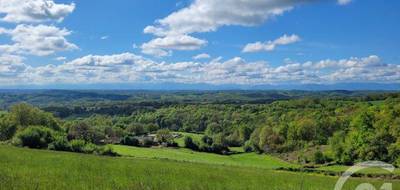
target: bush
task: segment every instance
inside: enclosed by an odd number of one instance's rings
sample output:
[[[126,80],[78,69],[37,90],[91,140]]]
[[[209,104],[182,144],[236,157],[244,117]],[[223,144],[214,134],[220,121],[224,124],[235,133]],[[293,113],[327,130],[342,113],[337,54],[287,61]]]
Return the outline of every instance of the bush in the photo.
[[[84,150],[86,143],[84,140],[73,140],[70,142],[71,146],[71,150],[74,152],[84,152]]]
[[[179,146],[178,143],[177,143],[174,141],[170,142],[168,142],[167,145],[169,147],[178,147]]]
[[[114,151],[111,145],[106,145],[106,146],[99,148],[97,152],[99,155],[112,156],[119,156],[119,154]]]
[[[156,134],[156,138],[159,143],[170,143],[172,142],[174,138],[170,131],[167,129],[162,129],[158,130]]]
[[[5,141],[11,139],[15,134],[17,130],[17,126],[11,122],[2,118],[0,118],[0,141]]]
[[[188,136],[185,136],[184,141],[185,147],[193,150],[199,150],[199,146],[198,145],[196,142],[194,142],[192,138]]]
[[[324,164],[326,161],[324,154],[319,150],[318,150],[314,153],[313,158],[313,162],[316,164]]]
[[[210,146],[211,145],[213,144],[213,139],[210,137],[206,135],[204,135],[201,140],[202,140],[202,142]]]
[[[251,142],[250,141],[246,141],[245,146],[244,144],[243,150],[246,152],[253,152],[254,150]]]
[[[140,145],[144,147],[150,147],[154,145],[154,140],[153,142],[152,138],[147,137],[143,137],[140,141]]]
[[[53,134],[52,136],[53,131],[50,129],[40,126],[32,126],[34,127],[29,127],[22,131],[18,133],[16,137],[21,144],[20,145],[26,147],[24,146],[31,148],[47,148],[50,143],[54,141]]]
[[[67,137],[63,135],[56,135],[53,142],[49,144],[48,148],[51,150],[62,151],[71,151],[71,146],[67,139]]]
[[[68,131],[68,139],[71,140],[75,139],[79,139],[83,140],[87,142],[91,142],[96,144],[100,144],[102,140],[104,140],[105,139],[104,132],[102,132],[98,129],[94,128],[96,127],[91,126],[84,122],[79,122],[69,126]]]
[[[95,144],[91,143],[87,143],[87,145],[86,143],[82,150],[83,153],[91,154],[97,151],[98,149],[98,148]]]
[[[135,137],[130,135],[128,135],[126,136],[122,139],[120,143],[124,145],[133,146],[139,146],[140,144],[139,140]]]

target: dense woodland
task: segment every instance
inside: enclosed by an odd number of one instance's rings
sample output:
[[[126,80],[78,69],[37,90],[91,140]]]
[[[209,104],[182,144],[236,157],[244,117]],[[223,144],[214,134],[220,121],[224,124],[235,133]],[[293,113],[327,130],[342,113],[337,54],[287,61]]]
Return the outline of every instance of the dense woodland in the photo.
[[[153,97],[148,101],[139,100],[138,96],[125,93],[113,94],[113,97],[128,97],[128,100],[92,100],[79,104],[83,99],[76,98],[69,106],[63,103],[50,105],[43,102],[36,104],[32,99],[44,98],[37,95],[23,95],[29,104],[3,98],[3,102],[10,102],[0,114],[0,140],[18,146],[109,155],[116,155],[107,144],[121,144],[146,147],[155,146],[176,147],[173,132],[184,132],[204,134],[201,140],[185,137],[185,146],[196,151],[211,152],[221,154],[231,154],[229,147],[243,147],[244,151],[279,155],[295,152],[303,152],[314,149],[312,156],[306,157],[299,153],[297,161],[301,162],[350,164],[364,160],[380,160],[400,165],[400,93],[354,92],[277,92],[273,92],[231,93],[227,92],[197,92],[172,92],[159,94],[152,92],[148,94],[142,93],[140,97]],[[101,91],[102,98],[110,98]],[[164,97],[174,97],[167,101]],[[68,92],[62,97],[68,97]],[[69,96],[76,95],[76,91]],[[211,101],[218,99],[222,101]],[[133,101],[134,96],[137,100]]]

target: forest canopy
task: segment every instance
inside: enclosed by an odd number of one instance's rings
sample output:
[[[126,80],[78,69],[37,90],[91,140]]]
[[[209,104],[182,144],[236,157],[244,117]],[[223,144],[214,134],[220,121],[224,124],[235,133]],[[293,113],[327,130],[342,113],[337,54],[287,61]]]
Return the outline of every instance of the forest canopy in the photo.
[[[101,101],[94,104],[87,102],[81,105],[81,109],[86,111],[82,114],[73,113],[68,117],[60,117],[59,112],[47,107],[39,108],[26,103],[20,103],[14,104],[0,113],[0,140],[10,142],[17,145],[35,148],[44,148],[82,152],[96,152],[98,148],[108,144],[123,144],[146,147],[155,145],[176,146],[172,132],[181,132],[203,134],[203,139],[185,138],[186,147],[193,150],[226,154],[230,152],[229,147],[241,147],[248,152],[275,154],[286,154],[314,149],[314,156],[302,161],[319,163],[332,162],[343,164],[351,164],[357,161],[370,160],[380,160],[400,165],[400,97],[398,93],[384,93],[359,95],[345,96],[338,96],[320,97],[316,92],[315,97],[303,97],[292,92],[297,98],[293,98],[273,101],[269,103],[251,103],[238,101],[238,103],[213,103],[205,102],[193,103],[200,100],[187,95],[178,95],[192,100],[192,103],[172,102],[165,104],[158,100],[153,106],[149,102],[126,114],[127,110],[119,105],[132,105],[131,101],[111,102],[105,103]],[[104,105],[110,113],[97,113]],[[61,109],[64,105],[53,105]]]

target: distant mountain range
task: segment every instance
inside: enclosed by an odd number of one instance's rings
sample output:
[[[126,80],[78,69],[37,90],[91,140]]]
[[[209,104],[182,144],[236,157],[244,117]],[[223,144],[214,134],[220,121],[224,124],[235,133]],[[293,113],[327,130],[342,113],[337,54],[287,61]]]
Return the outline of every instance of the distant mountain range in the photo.
[[[348,83],[326,84],[291,84],[269,85],[238,85],[234,84],[226,85],[197,84],[168,83],[149,83],[147,84],[70,84],[48,85],[31,85],[9,86],[1,86],[0,84],[0,89],[72,89],[70,90],[78,89],[82,90],[83,89],[94,90],[92,89],[101,90],[113,90],[117,89],[124,90],[298,90],[315,91],[338,90],[377,90],[400,91],[400,83],[391,83],[387,84],[375,83]]]

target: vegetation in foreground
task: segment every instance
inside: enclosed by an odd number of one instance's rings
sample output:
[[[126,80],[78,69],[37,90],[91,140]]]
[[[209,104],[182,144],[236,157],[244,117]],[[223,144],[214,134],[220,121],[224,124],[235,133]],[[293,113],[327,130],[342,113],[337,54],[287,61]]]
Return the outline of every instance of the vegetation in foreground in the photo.
[[[212,189],[250,189],[254,190],[277,189],[332,190],[338,178],[330,177],[261,169],[242,167],[222,166],[206,164],[179,162],[164,160],[154,160],[120,157],[102,157],[91,155],[17,148],[9,146],[0,146],[0,189],[16,189],[20,190],[31,189],[49,189],[53,190],[72,189],[133,189],[137,190],[146,189],[162,190],[189,189],[193,190]],[[346,183],[344,190],[353,190],[359,183],[368,182],[380,187],[384,181],[368,179],[352,179]],[[399,189],[400,182],[393,181],[393,189]]]

